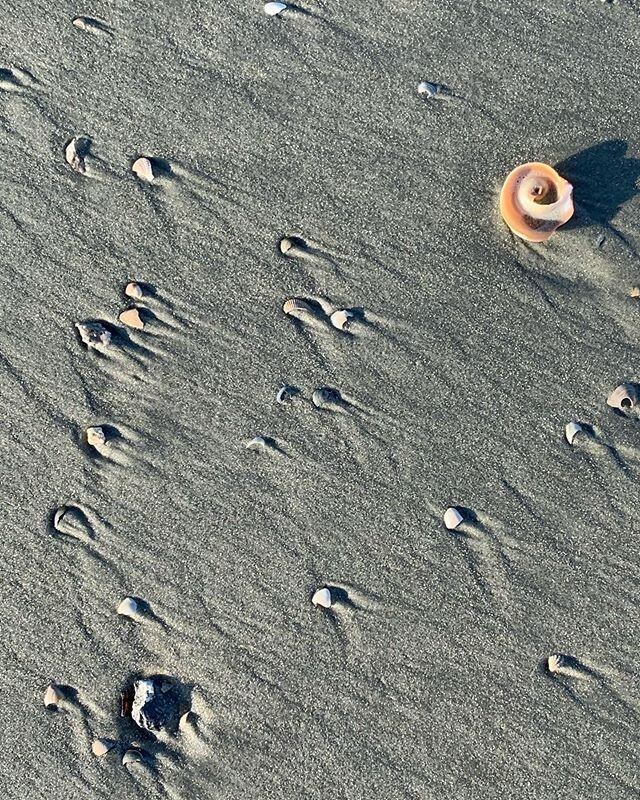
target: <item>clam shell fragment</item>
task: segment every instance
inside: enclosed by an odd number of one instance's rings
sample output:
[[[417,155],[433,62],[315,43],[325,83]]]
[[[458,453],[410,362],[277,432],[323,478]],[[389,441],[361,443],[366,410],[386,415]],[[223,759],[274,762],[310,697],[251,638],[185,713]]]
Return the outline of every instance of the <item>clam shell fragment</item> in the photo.
[[[246,443],[245,447],[250,450],[257,451],[261,452],[266,450],[268,445],[266,439],[261,436],[257,436]]]
[[[432,98],[439,94],[442,88],[437,84],[427,81],[423,81],[418,84],[417,90],[419,94],[424,96],[428,98]]]
[[[312,597],[311,601],[314,606],[317,607],[319,606],[327,609],[331,607],[332,603],[331,591],[327,587],[323,587],[315,592]]]
[[[142,288],[138,283],[134,282],[129,282],[126,286],[124,291],[127,296],[135,300],[141,300],[144,294]]]
[[[96,448],[102,447],[106,445],[107,441],[105,432],[103,428],[99,426],[94,426],[86,429],[86,439],[88,444]]]
[[[268,16],[273,16],[277,15],[287,8],[286,4],[281,2],[267,2],[264,6],[264,13]]]
[[[570,445],[574,443],[573,442],[577,434],[584,431],[583,427],[578,423],[574,421],[570,421],[565,427],[565,436],[567,441]]]
[[[283,305],[283,311],[284,313],[298,318],[307,314],[313,313],[313,310],[310,304],[299,298],[290,298]]]
[[[457,508],[453,507],[448,507],[444,514],[443,520],[446,528],[452,530],[458,527],[463,521],[463,516]]]
[[[294,388],[288,385],[283,385],[278,391],[276,395],[276,402],[279,404],[285,404],[292,398],[294,394]]]
[[[621,410],[626,410],[634,407],[638,401],[638,392],[636,386],[630,383],[625,383],[620,385],[611,393],[607,399],[607,403],[610,407],[617,408]]]
[[[131,168],[134,174],[140,179],[146,182],[153,182],[155,178],[151,161],[145,157],[140,157],[133,163]]]
[[[143,759],[142,752],[135,748],[129,748],[124,754],[122,759],[122,763],[125,767],[135,763],[141,762]]]
[[[515,168],[507,177],[503,185],[500,196],[500,210],[504,220],[514,234],[527,241],[536,242],[546,241],[556,229],[570,219],[574,211],[572,196],[573,187],[550,166],[540,162],[530,162]]]
[[[127,596],[121,601],[116,610],[117,614],[128,617],[132,619],[138,619],[140,612],[138,604],[134,598]]]
[[[112,335],[110,331],[105,328],[105,326],[98,322],[87,322],[83,323],[76,323],[75,326],[78,331],[82,341],[90,348],[101,350],[105,348],[111,343]]]
[[[116,743],[113,740],[101,738],[98,738],[93,740],[91,747],[93,754],[97,757],[102,757],[114,747]]]
[[[67,145],[65,148],[65,160],[75,172],[82,174],[86,173],[86,169],[83,155],[79,152],[80,140],[75,136]]]
[[[343,310],[338,310],[332,313],[330,317],[331,324],[336,328],[340,330],[347,330],[350,320],[355,316],[353,312],[347,309],[341,309]]]
[[[52,682],[46,689],[43,700],[46,708],[54,710],[58,708],[58,706],[64,699],[64,694],[61,688]]]
[[[131,308],[120,313],[119,318],[120,322],[128,327],[140,330],[144,329],[144,323],[137,308]]]

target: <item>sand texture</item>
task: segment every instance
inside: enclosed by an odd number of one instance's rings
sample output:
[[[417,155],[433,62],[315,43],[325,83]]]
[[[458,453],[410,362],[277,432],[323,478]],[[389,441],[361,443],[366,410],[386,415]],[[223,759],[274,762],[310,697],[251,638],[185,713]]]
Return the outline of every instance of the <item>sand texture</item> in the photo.
[[[640,793],[639,564],[640,408],[610,408],[606,399],[619,383],[640,383],[640,271],[639,4],[637,0],[301,1],[296,8],[269,18],[259,2],[98,1],[90,6],[8,0],[0,29],[0,422],[2,525],[0,791],[1,800],[505,800],[630,800]],[[516,240],[499,217],[498,197],[505,175],[527,160],[549,163],[574,186],[575,215],[544,245]],[[181,712],[192,709],[180,730],[152,734],[120,714],[122,688],[155,674],[174,688]],[[51,681],[61,689],[58,710],[44,708],[43,696]],[[445,527],[446,508],[458,509],[463,522]],[[326,586],[332,599],[329,608],[310,599]],[[569,445],[564,427],[573,420],[583,426]],[[416,91],[424,80],[442,89]]]

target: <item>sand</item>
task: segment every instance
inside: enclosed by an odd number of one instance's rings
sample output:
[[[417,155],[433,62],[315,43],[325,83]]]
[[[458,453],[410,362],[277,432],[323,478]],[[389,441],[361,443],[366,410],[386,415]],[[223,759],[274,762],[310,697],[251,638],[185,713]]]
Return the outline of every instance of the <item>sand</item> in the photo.
[[[640,790],[638,640],[640,426],[637,409],[617,414],[605,400],[618,383],[640,381],[639,300],[629,295],[639,277],[638,3],[634,1],[383,2],[372,4],[304,0],[295,12],[267,18],[259,2],[46,4],[10,3],[0,31],[1,267],[2,631],[0,648],[4,690],[0,787],[2,798],[346,799],[635,798]],[[575,186],[576,216],[544,245],[528,245],[509,234],[496,209],[501,182],[513,167],[530,159],[550,163]],[[194,714],[184,731],[155,738],[119,715],[120,689],[134,678],[154,673],[177,680]],[[75,322],[100,321],[114,336],[103,351],[82,345]],[[81,171],[66,162],[64,150],[73,137],[89,137]],[[308,319],[286,316],[281,305],[294,296],[316,304]],[[43,694],[50,681],[67,688],[58,712],[44,709]],[[346,333],[332,327],[327,313],[356,308],[358,317]],[[547,672],[551,654],[566,654],[578,667],[569,674]],[[139,619],[115,613],[127,595],[145,602]],[[144,329],[125,328],[117,315],[139,305]],[[311,596],[326,585],[338,601],[328,609],[312,606]],[[339,392],[337,403],[316,407],[312,392],[326,387]],[[447,506],[460,508],[465,520],[452,531],[442,521]],[[568,445],[563,430],[572,419],[591,427]],[[151,183],[130,172],[139,157],[151,159]],[[417,94],[421,80],[444,85],[442,97]],[[287,235],[306,242],[283,257],[278,242]],[[118,743],[100,758],[90,748],[98,737]],[[130,746],[142,748],[145,761],[121,766]],[[274,399],[283,383],[300,390],[287,404]],[[106,443],[88,446],[85,430],[100,426]],[[73,506],[61,533],[52,522],[62,506]],[[129,280],[144,287],[142,300],[124,296]],[[256,435],[269,441],[266,448],[245,448]],[[97,19],[79,28],[70,21],[79,14]]]

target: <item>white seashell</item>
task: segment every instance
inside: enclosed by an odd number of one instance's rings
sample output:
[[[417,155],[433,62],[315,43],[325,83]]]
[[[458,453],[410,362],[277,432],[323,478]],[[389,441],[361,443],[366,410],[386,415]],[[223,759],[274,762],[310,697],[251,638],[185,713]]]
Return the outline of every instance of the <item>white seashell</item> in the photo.
[[[425,81],[418,84],[417,90],[419,94],[424,95],[428,98],[432,98],[439,94],[442,88],[437,84]]]
[[[93,740],[91,748],[93,753],[96,757],[102,757],[114,747],[116,743],[112,740],[108,739],[102,739],[98,738]]]
[[[84,174],[86,171],[84,159],[78,152],[78,140],[75,136],[67,145],[65,149],[65,160],[71,167],[75,171],[79,173]]]
[[[122,760],[122,764],[125,766],[140,762],[143,760],[142,754],[140,750],[133,748],[129,748],[124,754]]]
[[[154,178],[153,170],[151,161],[147,158],[141,157],[134,162],[131,168],[134,173],[142,180],[148,182],[153,182]]]
[[[296,246],[292,239],[285,237],[280,242],[279,246],[282,254],[285,255]]]
[[[457,508],[453,507],[449,507],[445,512],[444,517],[444,523],[447,529],[452,530],[456,528],[461,524],[463,520],[463,516]]]
[[[631,288],[630,292],[630,296],[633,298],[640,298],[640,287],[635,286]]]
[[[628,409],[634,407],[638,401],[638,393],[636,388],[633,384],[625,383],[620,385],[611,393],[607,399],[607,404],[611,407],[618,408],[622,410]]]
[[[288,315],[297,316],[303,315],[309,313],[313,313],[312,307],[305,301],[299,298],[291,298],[283,303],[283,312]]]
[[[189,710],[183,714],[180,718],[179,723],[179,729],[184,732],[194,729],[196,721],[196,716],[193,711]]]
[[[279,404],[284,404],[288,402],[293,396],[293,388],[287,385],[283,385],[278,391],[276,395],[276,402]]]
[[[142,299],[143,295],[143,291],[140,285],[134,282],[129,282],[125,288],[125,294],[130,297],[136,300]]]
[[[47,709],[57,709],[58,705],[64,700],[64,692],[55,684],[51,683],[47,688],[44,695],[44,704]]]
[[[287,8],[286,4],[281,2],[267,2],[264,7],[264,13],[269,16],[274,16],[280,13]]]
[[[121,312],[118,318],[120,322],[128,327],[140,330],[144,329],[144,323],[137,308],[132,308]]]
[[[88,322],[86,323],[76,323],[75,325],[80,335],[81,339],[88,347],[100,350],[106,347],[111,343],[112,335],[101,323],[95,322]]]
[[[125,597],[117,607],[117,614],[129,617],[133,619],[137,618],[139,615],[139,607],[137,602],[132,597]]]
[[[257,451],[263,451],[267,449],[267,443],[264,437],[260,436],[257,436],[245,444],[246,449]]]
[[[549,672],[554,673],[559,672],[562,668],[564,661],[564,657],[560,654],[553,654],[548,657],[548,668]]]
[[[327,587],[323,587],[315,592],[311,600],[313,605],[317,607],[330,608],[332,604],[332,599],[330,591]]]
[[[331,324],[335,327],[341,330],[345,330],[347,328],[349,320],[354,317],[354,313],[346,309],[333,312],[330,317]]]
[[[88,445],[98,448],[104,446],[107,442],[105,433],[103,428],[99,426],[86,428],[86,437]]]
[[[572,421],[566,425],[565,430],[565,436],[569,444],[572,444],[575,438],[578,433],[583,432],[583,428],[578,422]]]

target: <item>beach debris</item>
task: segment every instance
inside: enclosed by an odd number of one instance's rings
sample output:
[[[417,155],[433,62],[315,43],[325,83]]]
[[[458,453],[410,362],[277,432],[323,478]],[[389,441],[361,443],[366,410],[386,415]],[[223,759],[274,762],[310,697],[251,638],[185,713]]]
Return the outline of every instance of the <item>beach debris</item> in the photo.
[[[264,13],[268,16],[274,16],[279,14],[288,7],[286,4],[281,2],[267,2],[264,6]]]
[[[91,447],[97,448],[105,446],[107,442],[106,434],[103,428],[99,426],[93,426],[88,428],[87,428],[85,433],[87,442]]]
[[[349,325],[349,321],[355,316],[353,312],[347,309],[334,311],[330,316],[331,325],[340,330],[347,330]]]
[[[437,96],[441,91],[441,86],[435,83],[430,82],[426,81],[423,81],[418,84],[417,90],[419,94],[424,96],[429,99]]]
[[[100,350],[107,347],[111,342],[112,338],[112,334],[105,326],[98,322],[86,322],[82,323],[74,323],[80,335],[82,342],[86,344],[89,348]]]
[[[285,237],[280,242],[279,246],[282,254],[287,255],[289,251],[295,248],[295,243],[291,238]]]
[[[100,757],[104,756],[108,752],[115,746],[116,742],[112,740],[103,738],[97,738],[93,740],[91,747],[93,753],[96,757]]]
[[[79,16],[72,19],[72,24],[79,29],[95,35],[107,35],[111,34],[111,30],[107,24],[96,18],[85,16]]]
[[[126,286],[124,291],[127,296],[133,299],[138,300],[142,299],[144,293],[142,288],[139,283],[133,282],[129,282]]]
[[[623,383],[617,387],[607,398],[607,404],[611,407],[623,410],[632,408],[638,403],[638,392],[636,386],[630,383]]]
[[[159,731],[165,729],[175,730],[181,717],[180,700],[176,691],[177,686],[167,681],[161,681],[154,678],[147,678],[134,681],[133,686],[133,700],[131,706],[131,717],[138,726],[149,731]]]
[[[44,694],[44,704],[47,709],[53,710],[57,710],[58,706],[65,698],[63,690],[54,683],[50,683],[47,688]]]
[[[86,167],[84,158],[88,150],[89,140],[85,137],[75,137],[65,146],[65,160],[75,172],[82,174],[86,173]]]
[[[139,157],[132,165],[131,169],[138,178],[146,182],[153,182],[155,176],[153,172],[152,162],[147,157]]]
[[[93,538],[93,530],[85,513],[79,507],[70,505],[72,506],[63,506],[57,509],[54,515],[53,522],[53,526],[55,530],[62,534],[82,541],[86,541]]]
[[[284,384],[278,391],[276,395],[276,402],[279,404],[286,404],[294,395],[296,391],[294,387]]]
[[[299,318],[304,317],[304,315],[313,313],[313,309],[311,305],[301,298],[292,298],[285,301],[283,305],[283,313]]]
[[[140,611],[139,606],[135,599],[129,596],[127,596],[121,601],[116,610],[117,614],[128,617],[132,619],[137,619],[140,615]]]
[[[261,452],[266,450],[268,445],[266,439],[261,436],[257,436],[246,443],[245,447],[250,450],[257,451]]]
[[[193,711],[189,710],[180,717],[178,726],[180,731],[184,732],[194,730],[196,722],[196,715]]]
[[[135,763],[143,762],[143,754],[139,749],[135,748],[130,748],[125,751],[122,760],[122,764],[127,767]]]
[[[530,162],[515,168],[507,177],[503,185],[500,196],[500,209],[503,219],[514,234],[527,241],[534,242],[545,242],[558,227],[566,223],[574,213],[572,195],[573,187],[550,166],[539,162]]]
[[[589,678],[592,674],[590,670],[573,657],[568,655],[557,653],[552,653],[547,660],[547,670],[553,675],[561,675],[567,677],[581,679]]]
[[[635,286],[631,288],[630,292],[630,296],[633,298],[639,298],[640,296],[640,287]]]
[[[600,233],[597,238],[596,241],[596,247],[600,249],[603,245],[606,239],[606,235],[604,233]]]
[[[446,528],[452,530],[458,527],[463,521],[463,516],[459,510],[455,507],[448,507],[444,514],[443,520]]]
[[[328,387],[323,387],[315,390],[312,395],[312,401],[315,406],[319,408],[332,404],[340,404],[342,400],[340,393],[336,390]]]
[[[565,436],[567,441],[571,446],[575,438],[578,433],[584,432],[583,427],[578,423],[574,421],[570,421],[565,427]]]
[[[130,308],[120,313],[118,318],[120,322],[128,327],[140,330],[144,329],[144,323],[137,308]]]
[[[328,587],[325,586],[314,593],[311,600],[312,604],[316,607],[330,608],[332,604],[332,600],[331,593]]]

